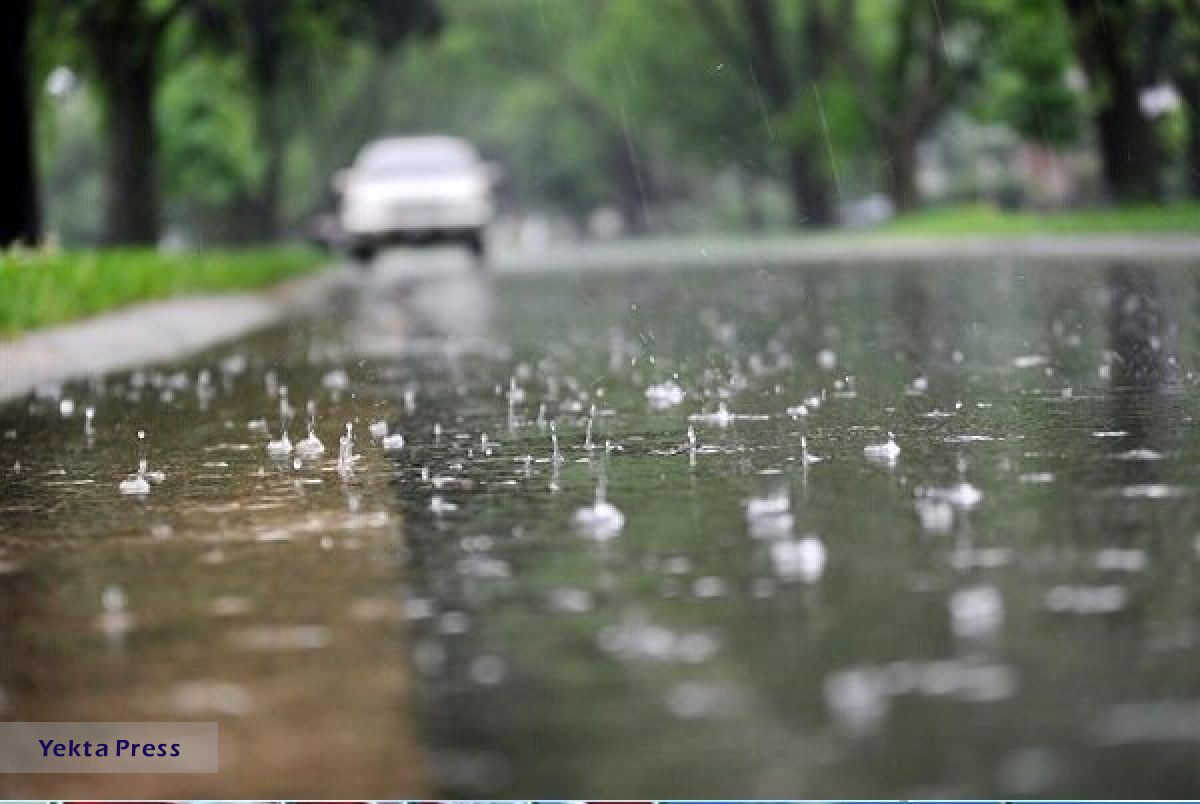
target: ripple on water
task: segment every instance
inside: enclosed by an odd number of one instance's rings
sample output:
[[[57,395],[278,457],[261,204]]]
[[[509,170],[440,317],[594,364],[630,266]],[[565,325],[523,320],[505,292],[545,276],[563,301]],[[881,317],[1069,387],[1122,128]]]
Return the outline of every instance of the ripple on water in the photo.
[[[269,625],[263,624],[244,627],[232,632],[229,637],[232,644],[240,649],[253,652],[296,652],[316,650],[326,647],[330,641],[330,632],[325,626],[308,624],[298,625]]]
[[[1083,585],[1057,585],[1046,592],[1044,599],[1045,607],[1052,612],[1082,614],[1102,614],[1120,611],[1126,606],[1128,594],[1124,586],[1113,584],[1095,586]]]
[[[892,698],[908,695],[951,698],[968,703],[988,703],[1006,699],[1014,695],[1018,687],[1018,676],[1010,666],[972,658],[923,661],[900,660],[882,665],[853,667],[838,671],[827,677],[824,686],[825,701],[836,723],[852,733],[871,733],[882,727],[890,710]]]
[[[1102,492],[1107,496],[1115,496],[1130,499],[1143,499],[1152,500],[1178,498],[1187,494],[1187,490],[1184,486],[1160,483],[1151,483],[1147,484],[1131,484]]]
[[[820,579],[824,573],[827,559],[827,553],[824,543],[816,536],[809,536],[794,540],[785,539],[772,542],[769,548],[771,562],[774,570],[781,580],[812,583]]]
[[[254,708],[254,697],[246,686],[234,682],[214,680],[183,681],[171,688],[167,695],[167,709],[176,714],[187,717],[222,716],[239,717],[249,714]]]
[[[1004,622],[1004,603],[1001,594],[995,587],[986,585],[961,588],[950,595],[948,603],[951,616],[952,629],[956,636],[969,639],[993,636],[1001,630]]]
[[[716,654],[719,644],[715,636],[703,631],[677,631],[641,618],[631,618],[602,628],[596,638],[596,643],[601,650],[623,660],[637,662],[680,662],[694,664],[706,662]]]
[[[1177,742],[1190,743],[1200,742],[1200,700],[1170,700],[1134,701],[1110,706],[1097,717],[1093,729],[1096,741],[1103,745],[1157,744]]]
[[[674,716],[684,720],[727,718],[741,714],[747,707],[747,695],[738,687],[729,683],[694,681],[682,681],[671,686],[665,695],[664,702],[666,709]]]

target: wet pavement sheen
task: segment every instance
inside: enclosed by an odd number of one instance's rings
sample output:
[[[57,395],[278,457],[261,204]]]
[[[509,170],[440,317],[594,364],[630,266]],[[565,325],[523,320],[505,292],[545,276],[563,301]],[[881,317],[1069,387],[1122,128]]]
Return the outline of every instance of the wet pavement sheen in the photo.
[[[668,796],[1184,796],[1199,783],[1200,528],[1195,347],[1200,339],[1200,266],[983,262],[969,264],[665,270],[491,278],[463,270],[342,290],[319,312],[175,364],[48,388],[0,407],[0,682],[4,718],[18,720],[220,719],[224,779],[194,791],[281,777],[310,796],[356,794]],[[307,435],[306,401],[315,400],[320,460],[271,459],[265,445],[280,436],[280,386],[287,386],[292,444]],[[149,471],[165,473],[144,495],[120,494],[118,484],[138,468],[140,428]],[[355,461],[338,463],[338,437],[353,422]],[[377,421],[406,442],[384,450]],[[36,788],[0,780],[12,796]]]

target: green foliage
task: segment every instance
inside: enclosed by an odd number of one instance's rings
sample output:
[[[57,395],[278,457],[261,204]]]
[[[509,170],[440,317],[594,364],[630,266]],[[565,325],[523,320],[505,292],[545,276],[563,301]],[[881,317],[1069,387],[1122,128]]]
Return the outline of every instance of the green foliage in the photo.
[[[15,251],[0,255],[0,333],[8,335],[82,317],[136,302],[194,293],[217,293],[259,288],[292,276],[312,272],[328,261],[323,255],[306,249],[276,248],[245,251],[166,254],[147,250],[127,249],[49,253]]]
[[[985,72],[986,91],[978,109],[983,118],[1006,123],[1023,136],[1045,144],[1063,146],[1077,142],[1082,134],[1084,118],[1084,98],[1081,90],[1070,85],[1069,78],[1073,63],[1069,28],[1062,5],[1034,0],[992,0],[991,13],[1002,23],[996,27],[996,46]]]
[[[901,216],[875,231],[891,234],[940,236],[945,235],[1013,235],[1167,233],[1200,233],[1200,203],[1181,203],[1168,205],[1150,205],[1049,212],[1013,212],[982,204],[930,209]]]
[[[467,136],[506,168],[505,192],[510,208],[561,212],[580,221],[598,205],[637,206],[644,192],[663,207],[655,222],[738,220],[761,226],[756,196],[777,202],[790,186],[789,164],[799,153],[818,180],[835,181],[839,201],[893,188],[897,165],[915,161],[916,144],[946,134],[948,119],[1003,125],[1021,138],[1063,149],[1091,148],[1086,114],[1091,96],[1072,78],[1080,74],[1064,4],[1058,0],[831,0],[769,3],[791,92],[787,102],[773,102],[755,70],[744,4],[736,0],[455,0],[435,6],[431,0],[181,0],[161,53],[158,119],[163,193],[172,229],[202,243],[228,235],[255,205],[272,201],[287,229],[295,232],[315,210],[332,203],[328,179],[365,141],[384,134],[446,131]],[[160,20],[177,3],[166,0],[56,0],[38,20],[37,64],[41,75],[58,63],[71,64],[83,78],[82,90],[67,98],[43,100],[39,123],[50,227],[70,243],[95,242],[99,232],[103,120],[97,76],[77,33],[80,18],[115,8],[138,8],[143,19]],[[1136,0],[1139,14],[1167,7],[1176,16],[1159,75],[1200,86],[1200,19],[1193,0]],[[1168,115],[1156,124],[1172,158],[1179,163],[1200,113]]]
[[[166,76],[160,93],[159,124],[167,135],[163,139],[163,172],[165,193],[187,209],[215,209],[233,202],[260,180],[264,166],[264,155],[256,147],[252,100],[243,90],[246,76],[237,61],[207,56],[200,56],[182,62]]]

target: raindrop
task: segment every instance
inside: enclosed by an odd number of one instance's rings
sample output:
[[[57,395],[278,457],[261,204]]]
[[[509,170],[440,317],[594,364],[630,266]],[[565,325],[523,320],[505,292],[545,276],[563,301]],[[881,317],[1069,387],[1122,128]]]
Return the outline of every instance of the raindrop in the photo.
[[[556,422],[550,421],[550,427],[552,450],[552,463],[556,466],[563,462],[563,458],[560,451],[556,425]]]
[[[651,407],[657,410],[664,410],[681,404],[686,399],[686,392],[678,383],[672,380],[667,381],[649,386],[645,391],[645,396]]]
[[[137,434],[141,455],[136,473],[128,476],[118,484],[118,489],[121,494],[128,495],[145,495],[149,493],[151,480],[159,482],[166,477],[162,472],[148,473],[148,464],[145,455],[145,430],[139,430]]]
[[[770,547],[770,558],[775,571],[783,580],[794,580],[809,583],[819,580],[825,569],[827,554],[825,546],[818,538],[810,536],[795,540],[782,540],[773,542]]]
[[[826,459],[824,457],[810,453],[808,449],[807,436],[801,436],[801,460],[802,464],[807,465],[818,463]]]
[[[507,670],[504,661],[493,655],[485,655],[476,658],[472,661],[469,670],[472,680],[481,685],[492,686],[500,683],[504,680]]]
[[[308,435],[295,445],[296,454],[302,459],[314,459],[320,457],[325,451],[324,445],[315,434],[316,405],[314,400],[309,400],[307,404],[308,422]]]
[[[949,598],[949,606],[953,631],[958,636],[964,638],[975,638],[991,636],[999,631],[1004,622],[1004,604],[1000,594],[993,586],[974,586],[955,591]]]
[[[590,408],[590,412],[587,420],[584,447],[584,449],[590,451],[594,449],[594,446],[592,436],[593,427],[596,411],[594,403]]]
[[[572,522],[576,529],[597,540],[605,540],[615,537],[623,527],[625,519],[624,514],[605,499],[605,484],[602,478],[596,489],[594,502],[577,510],[572,518]]]
[[[868,461],[892,466],[897,460],[901,450],[894,437],[893,433],[889,431],[887,441],[883,443],[871,444],[864,447],[863,452]]]
[[[339,445],[339,451],[337,464],[337,468],[340,473],[345,474],[350,472],[357,457],[353,452],[354,441],[352,436],[353,426],[351,422],[347,422],[344,436],[340,436]]]

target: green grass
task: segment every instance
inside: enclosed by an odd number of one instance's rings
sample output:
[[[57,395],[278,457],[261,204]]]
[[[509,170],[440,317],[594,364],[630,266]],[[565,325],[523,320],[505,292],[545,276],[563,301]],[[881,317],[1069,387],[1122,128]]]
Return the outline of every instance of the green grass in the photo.
[[[1180,203],[1160,206],[1139,206],[1059,211],[1042,213],[1030,211],[1008,212],[992,206],[977,204],[925,210],[903,215],[875,230],[882,234],[923,235],[1025,235],[1048,234],[1062,235],[1152,233],[1200,233],[1200,203]]]
[[[311,272],[328,262],[328,258],[311,249],[279,248],[163,254],[151,250],[121,249],[53,253],[19,252],[0,253],[0,335],[11,336],[21,332],[79,318],[138,302],[196,293],[218,293],[261,288],[293,276]]]

